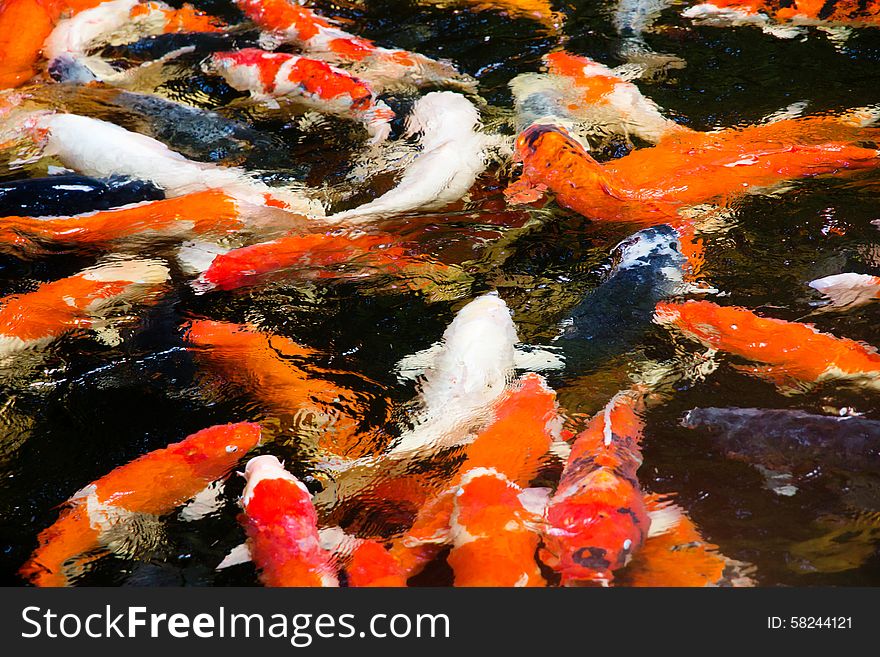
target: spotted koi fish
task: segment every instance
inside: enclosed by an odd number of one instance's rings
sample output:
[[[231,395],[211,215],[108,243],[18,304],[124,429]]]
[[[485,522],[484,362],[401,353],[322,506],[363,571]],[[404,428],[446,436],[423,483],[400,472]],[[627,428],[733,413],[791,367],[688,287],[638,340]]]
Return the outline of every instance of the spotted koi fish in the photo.
[[[282,41],[296,44],[306,54],[351,67],[360,78],[368,80],[376,91],[402,83],[412,84],[418,86],[456,82],[460,84],[469,84],[467,78],[459,73],[450,62],[432,60],[420,54],[397,49],[382,48],[368,40],[354,36],[340,29],[310,9],[289,0],[235,0],[237,6],[262,29]]]
[[[248,551],[258,569],[263,584],[272,587],[286,587],[339,586],[332,554],[321,546],[317,528],[317,516],[308,490],[298,479],[288,472],[274,456],[264,455],[250,459],[245,469],[246,484],[241,500],[243,511],[241,522],[246,530]]]
[[[36,586],[66,586],[94,557],[86,554],[101,547],[115,528],[134,514],[164,515],[190,499],[212,482],[226,475],[243,455],[259,443],[261,432],[259,425],[251,423],[238,423],[207,428],[165,448],[153,451],[117,468],[79,491],[70,499],[56,522],[39,534],[37,549],[19,571],[21,576]]]
[[[880,389],[880,356],[874,348],[855,341],[820,332],[811,326],[800,323],[760,317],[748,309],[736,307],[722,307],[707,301],[690,301],[683,303],[661,302],[657,304],[655,319],[660,324],[674,328],[693,340],[711,348],[763,364],[740,368],[749,373],[769,379],[779,384],[814,384],[829,381],[841,381]]]
[[[535,200],[548,190],[553,191],[559,204],[595,220],[629,222],[645,225],[665,223],[678,227],[689,223],[680,213],[690,207],[709,202],[727,204],[747,192],[771,187],[787,180],[820,175],[840,175],[846,171],[880,166],[880,151],[855,145],[858,140],[877,137],[877,128],[864,128],[850,116],[795,119],[710,133],[690,132],[664,138],[655,147],[636,150],[623,157],[604,164],[597,163],[566,130],[557,126],[540,124],[529,127],[517,137],[515,159],[523,164],[522,178],[506,190],[510,202],[527,202]]]
[[[390,133],[390,123],[395,117],[394,112],[383,102],[377,98],[375,93],[369,85],[346,71],[319,60],[283,53],[274,53],[252,48],[231,52],[214,53],[207,66],[208,70],[218,73],[235,89],[249,92],[256,97],[294,97],[312,109],[347,118],[351,118],[364,124],[374,144],[384,141]]]
[[[0,300],[0,359],[27,350],[42,348],[64,334],[77,329],[97,326],[106,320],[109,314],[134,304],[143,304],[152,302],[163,289],[169,275],[169,269],[159,261],[129,259],[116,261],[86,269],[75,275],[42,285],[32,292],[12,295]]]
[[[317,353],[285,337],[261,332],[253,326],[206,320],[193,320],[184,326],[184,340],[202,364],[222,377],[223,381],[245,389],[275,415],[283,417],[305,416],[321,428],[317,437],[319,447],[329,453],[344,455],[359,455],[363,450],[372,451],[374,446],[365,442],[360,434],[360,421],[364,410],[355,394],[332,383],[324,378],[330,372],[304,364]]]
[[[650,526],[650,521],[636,473],[642,461],[640,443],[644,425],[641,415],[644,411],[644,396],[634,389],[617,394],[575,439],[555,493],[551,498],[545,514],[544,546],[539,554],[544,563],[559,573],[562,585],[595,584],[608,585],[613,582],[616,571],[624,567],[645,542]]]

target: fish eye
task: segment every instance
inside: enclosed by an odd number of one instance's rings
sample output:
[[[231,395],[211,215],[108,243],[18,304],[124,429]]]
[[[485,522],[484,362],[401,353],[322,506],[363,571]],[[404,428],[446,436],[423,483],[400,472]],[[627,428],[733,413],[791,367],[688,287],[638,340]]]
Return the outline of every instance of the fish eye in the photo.
[[[234,453],[238,451],[238,447],[234,445],[227,445],[225,448],[226,453]]]

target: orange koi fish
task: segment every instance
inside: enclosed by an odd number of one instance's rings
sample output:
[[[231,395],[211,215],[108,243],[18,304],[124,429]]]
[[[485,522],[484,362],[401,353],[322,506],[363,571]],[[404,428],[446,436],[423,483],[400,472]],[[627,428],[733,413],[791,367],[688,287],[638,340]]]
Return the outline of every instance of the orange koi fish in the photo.
[[[218,373],[224,381],[244,388],[252,394],[274,414],[291,417],[309,411],[315,421],[323,421],[318,445],[322,449],[338,455],[362,455],[364,451],[371,453],[375,447],[363,440],[359,425],[364,412],[355,394],[320,377],[329,373],[319,368],[305,365],[304,361],[316,355],[315,351],[301,346],[286,337],[261,332],[252,326],[205,320],[193,320],[185,325],[184,340],[196,354],[197,360]]]
[[[348,587],[401,587],[406,586],[406,578],[402,572],[399,564],[385,547],[376,541],[370,540],[358,539],[351,553],[350,560],[345,570],[348,578]]]
[[[81,11],[99,4],[101,0],[0,0],[0,89],[14,88],[21,85],[36,73],[36,65],[40,58],[44,41],[51,33],[56,23],[63,14]]]
[[[68,501],[68,505],[54,524],[39,534],[39,546],[19,572],[21,576],[37,586],[66,586],[72,577],[81,573],[85,564],[94,559],[84,554],[104,544],[112,529],[135,514],[165,515],[185,502],[218,478],[225,476],[244,454],[259,443],[261,432],[259,425],[251,423],[237,423],[207,428],[165,448],[153,451],[117,468],[79,491]]]
[[[880,139],[880,130],[855,125],[850,116],[794,119],[709,133],[689,132],[666,137],[653,147],[636,150],[622,158],[600,165],[562,128],[552,125],[533,125],[521,133],[516,142],[515,160],[523,163],[523,175],[505,191],[511,201],[526,202],[537,199],[547,189],[553,191],[559,204],[596,220],[631,222],[647,225],[662,223],[682,224],[679,212],[693,205],[710,202],[725,204],[751,190],[767,188],[787,180],[824,174],[839,175],[846,170],[876,167],[880,162],[880,150],[853,145],[860,140]]]
[[[432,263],[425,258],[410,255],[397,241],[385,235],[332,233],[285,236],[272,241],[239,248],[215,256],[209,266],[193,285],[200,291],[213,289],[228,290],[238,289],[270,280],[304,274],[303,269],[315,271],[320,278],[342,275],[327,268],[352,264],[360,272],[364,267],[392,272],[428,266]],[[437,267],[446,267],[437,263]]]
[[[418,573],[453,539],[451,531],[455,497],[464,476],[469,472],[491,470],[509,486],[523,488],[534,478],[553,441],[558,437],[560,421],[554,392],[546,384],[541,376],[531,373],[525,375],[503,395],[494,412],[494,419],[465,449],[466,458],[445,490],[431,499],[423,506],[410,530],[392,546],[391,551],[409,578]]]
[[[397,49],[382,48],[368,40],[356,37],[340,29],[308,8],[301,6],[290,0],[234,0],[237,6],[262,29],[285,41],[297,45],[304,53],[334,62],[349,65],[363,78],[370,81],[378,92],[387,86],[404,82],[419,86],[457,81],[462,84],[466,79],[449,62],[433,60],[419,54]]]
[[[705,540],[693,522],[680,507],[653,496],[647,496],[646,503],[651,519],[651,529],[643,547],[633,558],[631,563],[620,574],[620,584],[624,586],[643,587],[748,587],[756,585],[750,575],[753,568],[747,564],[730,559],[719,552],[717,546]]]
[[[331,114],[354,119],[364,124],[374,143],[382,142],[388,137],[395,114],[385,103],[377,99],[376,94],[368,84],[347,72],[319,60],[283,53],[274,53],[252,48],[231,52],[213,53],[208,67],[210,71],[217,72],[235,89],[248,92],[257,97],[295,97],[313,109]]]
[[[684,17],[694,19],[697,24],[713,26],[752,25],[761,27],[763,31],[781,38],[792,38],[798,35],[800,26],[841,27],[880,27],[880,2],[876,0],[760,0],[713,0],[687,8],[682,14]]]
[[[770,379],[777,383],[787,383],[793,380],[810,384],[833,380],[843,380],[880,389],[880,356],[874,348],[855,341],[820,332],[810,325],[760,317],[748,309],[736,307],[722,307],[707,301],[689,301],[684,303],[657,303],[655,319],[658,323],[675,328],[688,337],[708,347],[767,365],[751,366],[743,370]]]
[[[274,456],[264,455],[250,459],[245,469],[246,484],[241,500],[243,511],[241,521],[248,537],[247,544],[249,553],[260,573],[260,579],[267,587],[283,587],[338,586],[335,564],[331,553],[321,547],[317,526],[317,515],[311,501],[311,494],[300,481],[286,470]]]
[[[149,303],[158,296],[169,276],[169,269],[163,264],[154,260],[120,260],[89,268],[69,277],[42,285],[32,292],[12,295],[0,300],[0,357],[6,357],[25,350],[42,347],[69,331],[98,325],[110,312],[127,309],[131,304]]]
[[[131,204],[110,210],[93,212],[67,217],[0,217],[0,248],[18,253],[28,250],[39,252],[41,244],[103,246],[128,238],[140,236],[155,238],[187,238],[210,235],[218,238],[246,229],[246,223],[238,207],[242,204],[220,190],[210,190],[169,199]]]
[[[880,300],[880,277],[866,274],[842,273],[815,280],[809,283],[809,286],[817,290],[829,299],[831,303],[823,308],[838,308],[847,307],[852,308]]]
[[[546,0],[457,0],[453,2],[446,0],[422,0],[422,4],[437,4],[441,5],[456,4],[466,4],[471,5],[477,10],[494,10],[502,12],[512,18],[524,18],[533,20],[547,28],[550,33],[555,34],[561,30],[565,21],[565,15],[554,10],[550,1]]]
[[[636,474],[642,461],[640,443],[644,425],[641,415],[644,411],[644,396],[636,390],[628,390],[615,396],[575,439],[556,491],[550,501],[545,514],[544,548],[540,552],[541,560],[561,574],[562,584],[596,583],[608,586],[613,580],[615,571],[625,566],[643,544],[651,524]]]
[[[87,57],[88,53],[112,41],[134,41],[140,38],[167,33],[192,32],[219,32],[226,28],[223,22],[200,11],[185,3],[179,10],[159,1],[142,2],[138,0],[110,0],[98,4],[71,17],[60,21],[45,41],[43,54],[51,62],[64,56],[76,59]]]
[[[454,586],[535,587],[546,586],[535,559],[540,536],[532,529],[538,526],[541,515],[527,509],[522,500],[523,489],[492,468],[477,468],[468,471],[462,478],[453,498],[453,508],[450,518],[450,535],[452,546],[447,562],[454,572]]]

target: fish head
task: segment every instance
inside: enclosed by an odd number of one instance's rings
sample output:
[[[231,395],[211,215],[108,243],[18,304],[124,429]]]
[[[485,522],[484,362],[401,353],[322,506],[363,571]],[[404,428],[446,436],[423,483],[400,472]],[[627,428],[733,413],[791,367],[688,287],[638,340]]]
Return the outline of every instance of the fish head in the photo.
[[[544,561],[562,575],[563,584],[582,583],[608,584],[612,581],[614,571],[626,565],[632,555],[644,542],[650,523],[640,491],[627,480],[610,476],[604,481],[597,481],[608,475],[603,471],[596,471],[597,477],[588,478],[580,484],[574,492],[554,499],[548,507],[545,518],[547,526],[544,538],[545,552],[552,556]]]
[[[421,133],[424,146],[428,148],[452,138],[473,132],[479,124],[480,118],[478,109],[463,95],[450,91],[431,92],[422,97],[414,104],[413,109],[407,120],[404,136],[410,136]]]
[[[267,83],[274,83],[274,78],[278,68],[286,56],[281,54],[268,52],[255,48],[245,48],[237,51],[215,52],[203,62],[202,67],[206,73],[221,76],[232,86],[238,89],[263,90]]]
[[[174,446],[174,451],[181,454],[197,475],[207,480],[213,480],[223,475],[233,467],[246,453],[259,444],[261,433],[260,424],[247,422],[219,425],[204,429],[192,435]]]
[[[580,162],[579,175],[583,177],[589,174],[590,169],[594,169],[596,178],[601,179],[601,167],[589,154],[583,145],[563,127],[554,123],[539,122],[531,125],[520,133],[516,140],[514,148],[514,161],[523,164],[524,177],[532,178],[539,182],[549,175],[562,171],[566,161],[574,158]]]
[[[687,258],[682,254],[680,236],[675,229],[667,225],[658,225],[641,230],[619,243],[614,250],[615,269],[619,270],[638,267],[647,267],[653,270],[667,274],[667,278],[674,278],[681,281],[683,275],[682,271],[687,262]]]
[[[274,524],[284,515],[296,515],[302,517],[309,517],[315,513],[311,501],[311,494],[303,483],[284,468],[283,464],[275,457],[270,455],[261,455],[248,460],[244,473],[246,484],[242,494],[241,503],[249,517],[258,522]]]

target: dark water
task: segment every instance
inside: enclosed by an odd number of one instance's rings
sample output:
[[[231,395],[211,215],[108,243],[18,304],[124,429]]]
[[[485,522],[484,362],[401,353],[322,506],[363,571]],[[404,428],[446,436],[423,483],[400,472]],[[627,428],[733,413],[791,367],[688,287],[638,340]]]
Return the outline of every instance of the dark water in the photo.
[[[322,351],[330,369],[361,374],[373,381],[360,391],[372,400],[364,426],[380,426],[388,411],[414,397],[414,385],[398,383],[391,370],[399,359],[436,341],[459,307],[479,294],[496,288],[511,308],[521,341],[546,344],[557,333],[557,323],[608,273],[610,248],[633,230],[624,226],[599,226],[554,205],[543,211],[504,211],[500,193],[506,182],[491,170],[481,178],[473,200],[456,211],[391,222],[387,227],[418,242],[424,252],[447,262],[470,264],[476,282],[462,298],[433,301],[418,293],[390,289],[387,280],[278,283],[235,293],[192,294],[181,271],[173,271],[174,290],[122,331],[123,342],[110,347],[81,332],[58,340],[35,367],[0,380],[0,573],[5,584],[21,584],[15,573],[36,545],[36,535],[57,518],[57,506],[82,487],[118,466],[211,424],[253,419],[273,425],[278,439],[257,451],[282,456],[297,476],[322,478],[299,448],[296,424],[275,418],[244,390],[205,381],[180,339],[180,324],[192,316],[254,323]],[[773,492],[757,469],[717,452],[706,435],[679,427],[680,416],[695,406],[797,408],[813,412],[847,407],[880,420],[877,393],[830,385],[791,397],[738,371],[723,357],[719,369],[702,381],[681,385],[667,402],[648,411],[641,482],[648,492],[673,493],[702,531],[728,557],[756,564],[756,580],[763,585],[880,585],[880,537],[870,532],[869,512],[880,511],[880,481],[857,471],[848,476],[816,470],[797,474],[797,494],[788,497]],[[813,29],[803,39],[779,40],[752,28],[693,28],[672,9],[666,11],[646,40],[656,52],[678,54],[688,66],[638,86],[678,121],[699,130],[751,123],[794,102],[806,101],[808,114],[878,103],[880,30],[856,31],[841,48]],[[805,318],[817,298],[805,282],[842,271],[880,274],[880,232],[870,221],[880,218],[880,179],[871,174],[847,179],[801,181],[782,197],[750,196],[737,203],[731,229],[709,237],[703,279],[729,295],[723,301],[785,319]],[[507,82],[518,73],[539,70],[540,58],[560,41],[534,22],[495,11],[373,0],[364,4],[314,5],[346,20],[346,29],[379,42],[451,59],[480,81],[479,93],[491,106],[511,107]],[[252,585],[257,577],[249,565],[217,573],[213,566],[244,537],[235,518],[242,480],[233,476],[225,487],[221,509],[198,521],[184,522],[175,511],[155,527],[158,548],[136,558],[102,557],[78,584]],[[341,180],[359,144],[346,124],[328,118],[306,132],[284,117],[258,114],[229,102],[240,96],[214,79],[188,73],[183,60],[181,74],[160,92],[242,121],[271,139],[271,157],[251,153],[235,162],[310,182]],[[654,327],[632,353],[591,371],[554,377],[561,404],[574,416],[596,412],[623,385],[628,361],[665,358],[699,349]],[[618,42],[610,22],[611,2],[557,6],[568,18],[563,32],[568,50],[616,66]],[[5,296],[71,274],[95,263],[95,253],[65,253],[28,261],[0,256],[0,290]],[[850,312],[809,316],[820,330],[880,345],[880,303]],[[537,224],[499,254],[490,244],[529,219]],[[224,0],[206,0],[195,5],[233,20],[238,14]],[[119,123],[152,135],[160,128],[120,110]],[[365,509],[366,523],[393,525],[386,508]],[[170,145],[198,157],[198,142]],[[199,159],[225,161],[206,146]],[[412,98],[390,97],[392,106],[406,107]],[[339,375],[339,381],[354,387],[360,379]],[[5,180],[22,176],[21,170],[1,173]],[[286,150],[287,164],[279,164],[277,148]],[[92,115],[109,118],[103,105]]]

